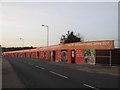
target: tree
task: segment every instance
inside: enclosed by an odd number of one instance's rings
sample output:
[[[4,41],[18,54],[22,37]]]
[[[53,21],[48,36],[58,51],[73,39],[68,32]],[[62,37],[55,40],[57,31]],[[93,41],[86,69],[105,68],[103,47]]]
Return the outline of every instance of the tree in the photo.
[[[15,51],[21,50],[25,49],[24,50],[29,49],[33,49],[37,48],[32,46],[30,47],[7,47],[9,48],[5,47],[2,47],[2,52]]]
[[[71,32],[69,31],[68,30],[66,35],[62,35],[62,36],[60,40],[60,44],[71,43],[78,42],[82,42],[83,41],[82,36],[81,38],[79,33],[76,35],[72,30]]]

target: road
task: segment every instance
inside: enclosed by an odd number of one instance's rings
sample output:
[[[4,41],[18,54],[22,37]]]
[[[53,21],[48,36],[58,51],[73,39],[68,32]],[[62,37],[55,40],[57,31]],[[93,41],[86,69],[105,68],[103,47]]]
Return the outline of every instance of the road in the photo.
[[[18,58],[8,58],[8,59],[15,70],[19,76],[23,81],[26,87],[29,88],[89,88],[99,90],[101,90],[101,88],[118,88],[118,77],[116,76],[109,75],[103,74],[91,73],[82,71],[69,68],[64,67],[51,64],[42,62],[43,61],[38,61],[33,59],[25,58],[24,59]]]

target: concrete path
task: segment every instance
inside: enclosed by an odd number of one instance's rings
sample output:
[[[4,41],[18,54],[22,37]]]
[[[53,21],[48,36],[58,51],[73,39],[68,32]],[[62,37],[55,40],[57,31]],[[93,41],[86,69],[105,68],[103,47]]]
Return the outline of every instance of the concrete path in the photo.
[[[37,59],[25,58],[8,58],[9,61],[13,67],[20,77],[24,82],[27,88],[89,88],[98,90],[99,89],[101,90],[103,88],[118,88],[118,78],[119,77],[106,74],[102,74],[94,72],[87,72],[79,70],[74,70],[77,69],[82,69],[82,67],[81,65],[75,64],[64,63],[56,62],[45,61]],[[103,69],[106,67],[99,67],[97,66],[96,68],[99,70]],[[96,67],[91,66],[89,66],[89,70]],[[67,66],[68,64],[70,68],[64,67]],[[62,66],[58,65],[56,64],[61,64]],[[81,66],[81,67],[74,67],[76,66]],[[107,70],[108,68],[106,66]],[[49,64],[52,63],[54,64]],[[62,65],[66,65],[64,66]],[[83,67],[85,67],[84,65]],[[74,69],[71,69],[72,68]]]
[[[31,62],[33,63],[37,63],[43,65],[52,64],[56,66],[56,65],[59,66],[66,68],[71,68],[75,70],[85,71],[90,73],[93,74],[91,73],[96,74],[103,74],[104,77],[104,74],[113,76],[119,76],[118,71],[120,68],[120,67],[114,67],[116,66],[112,67],[107,66],[95,65],[88,65],[68,63],[62,62],[57,62],[43,59],[39,59],[27,58],[10,58],[10,59],[14,60],[23,61],[30,63]],[[8,60],[9,58],[4,58],[2,61],[2,84],[3,82],[2,87],[5,88],[25,88],[25,85],[18,75],[20,74],[16,73],[16,69],[15,71],[14,69],[11,65]],[[40,69],[44,70],[43,68]],[[80,81],[82,79],[81,77]],[[51,68],[53,67],[48,67]],[[117,78],[116,81],[117,83]],[[58,69],[57,71],[59,71]]]
[[[11,65],[7,59],[3,59],[2,62],[2,88],[25,88],[25,85],[24,85],[22,80],[18,77],[17,73],[16,73]]]
[[[83,64],[79,64],[64,62],[59,62],[48,60],[43,59],[31,58],[27,59],[29,58],[19,58],[17,59],[22,59],[30,61],[38,61],[39,64],[40,62],[40,61],[44,63],[53,64],[54,65],[58,65],[63,67],[72,68],[72,69],[84,71],[92,73],[97,73],[111,75],[116,76],[120,76],[119,74],[120,66],[115,66],[101,65],[97,65]]]

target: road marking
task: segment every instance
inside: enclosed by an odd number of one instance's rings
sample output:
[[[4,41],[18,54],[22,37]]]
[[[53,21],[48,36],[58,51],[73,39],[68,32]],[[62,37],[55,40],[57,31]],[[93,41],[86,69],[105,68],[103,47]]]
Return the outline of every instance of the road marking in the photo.
[[[101,90],[97,88],[89,85],[87,84],[83,84],[83,85],[88,87],[91,88],[98,90]]]
[[[45,68],[38,66],[34,66],[41,69],[45,69]]]
[[[64,78],[69,79],[69,78],[65,76],[55,72],[51,71],[48,71],[56,75],[60,76]]]

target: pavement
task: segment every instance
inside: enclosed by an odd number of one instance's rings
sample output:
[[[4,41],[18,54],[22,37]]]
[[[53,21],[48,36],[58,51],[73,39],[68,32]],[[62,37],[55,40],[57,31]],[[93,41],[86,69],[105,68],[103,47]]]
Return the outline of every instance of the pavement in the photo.
[[[60,62],[62,63],[58,63],[58,65],[70,68],[79,70],[88,72],[93,73],[98,73],[111,75],[116,76],[120,76],[119,69],[120,71],[120,67],[116,66],[111,66],[97,65],[83,64],[76,64],[66,63]]]
[[[2,59],[2,88],[25,88],[25,86],[21,79],[20,79],[18,75],[13,68],[7,59]]]
[[[34,58],[29,60],[36,61],[42,61],[42,62],[51,64],[55,65],[59,65],[60,66],[69,68],[79,70],[88,72],[93,73],[97,73],[110,75],[115,76],[120,76],[120,66],[115,66],[103,65],[97,64],[99,65],[84,64],[78,64],[74,63],[62,62],[55,61],[44,59],[40,59]]]
[[[20,59],[9,59],[9,60],[11,64],[15,69],[18,73],[21,79],[23,79],[24,82],[27,88],[87,88],[80,82],[78,82],[72,78],[72,79],[67,75],[66,77],[66,75],[63,71],[66,70],[68,72],[72,72],[75,70],[68,69],[53,65],[45,63],[39,63],[31,61],[27,61],[23,59],[22,60]],[[61,71],[62,72],[59,72],[57,71]]]
[[[30,66],[26,67],[26,65],[30,64],[29,63],[30,60],[33,64],[33,62],[37,63],[37,62],[44,66],[44,63],[46,63],[46,65],[51,65],[58,66],[66,68],[70,68],[70,69],[83,71],[91,73],[91,75],[96,73],[97,74],[96,77],[98,74],[98,79],[99,77],[98,73],[99,75],[100,73],[100,77],[105,75],[105,77],[108,77],[107,75],[109,75],[109,77],[115,76],[119,76],[118,69],[119,71],[120,67],[118,66],[111,66],[95,65],[82,64],[78,64],[63,62],[58,62],[50,60],[30,58],[10,58],[11,59],[20,61],[20,60],[29,62],[27,63],[29,64],[27,64],[23,66],[19,66],[24,69],[21,70],[22,73],[25,69],[23,67],[27,68]],[[3,58],[2,63],[2,75],[3,75],[2,79],[3,79],[2,83],[3,83],[2,87],[5,88],[24,88],[26,87],[25,83],[26,82],[22,80],[19,76],[19,75],[13,67],[16,64],[12,65],[11,64],[8,60],[10,59],[8,58]],[[31,74],[27,75],[27,73],[26,73],[29,69],[28,69],[23,73],[25,77],[24,78],[24,79],[29,78],[28,81],[30,80],[30,77],[32,81],[29,81],[32,82],[34,79],[34,82],[38,84],[37,82],[37,78],[35,78],[38,77],[39,79],[40,77],[35,75],[36,71],[35,73],[28,72]],[[33,70],[33,72],[35,71],[33,69],[33,67],[29,67],[31,68],[30,70]],[[32,87],[33,83],[32,84],[30,83],[31,84],[27,85]],[[87,83],[91,82],[91,79],[89,82],[88,81],[88,80],[86,81]],[[17,64],[21,65],[23,65],[18,63],[20,62],[16,62]],[[116,80],[118,79],[114,79],[113,81],[117,82]],[[20,68],[17,65],[14,67]],[[51,68],[51,66],[46,66],[49,68]],[[33,74],[33,80],[31,77]],[[45,77],[48,77],[52,74],[49,75]],[[49,74],[49,73],[45,71],[46,72],[45,73]],[[80,80],[84,79],[82,78],[82,76]],[[60,73],[62,72],[63,71],[62,69]],[[47,79],[46,81],[43,81],[46,83]],[[57,85],[57,81],[55,84]],[[63,72],[66,74],[68,73]],[[95,79],[96,80],[92,82],[94,82],[97,80]],[[45,85],[44,83],[43,85],[45,88],[44,84]],[[86,76],[88,75],[86,74],[85,74]],[[44,71],[40,71],[43,72],[44,72]],[[73,70],[72,72],[74,72]],[[25,72],[26,74],[24,74]],[[43,76],[45,76],[44,74]],[[41,79],[43,79],[42,77]],[[40,84],[42,85],[42,83]],[[84,78],[84,75],[83,76]],[[35,77],[34,76],[36,76],[36,77]],[[51,80],[51,77],[50,78]],[[67,82],[68,84],[68,81]],[[72,83],[71,84],[72,86]],[[112,84],[111,85],[112,87]],[[104,88],[104,85],[103,86]]]

